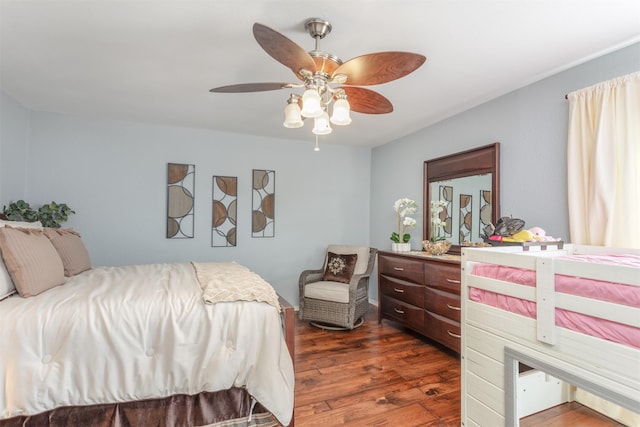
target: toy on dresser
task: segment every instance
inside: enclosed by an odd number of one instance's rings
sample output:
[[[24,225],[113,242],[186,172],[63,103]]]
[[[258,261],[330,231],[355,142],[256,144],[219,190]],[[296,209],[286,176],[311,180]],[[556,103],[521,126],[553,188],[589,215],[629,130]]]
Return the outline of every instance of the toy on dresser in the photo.
[[[490,243],[497,243],[542,242],[560,242],[562,238],[558,238],[546,235],[546,231],[540,227],[536,226],[528,229],[524,229],[525,221],[521,219],[509,217],[501,217],[494,226],[490,223],[485,229],[485,233],[484,240]]]

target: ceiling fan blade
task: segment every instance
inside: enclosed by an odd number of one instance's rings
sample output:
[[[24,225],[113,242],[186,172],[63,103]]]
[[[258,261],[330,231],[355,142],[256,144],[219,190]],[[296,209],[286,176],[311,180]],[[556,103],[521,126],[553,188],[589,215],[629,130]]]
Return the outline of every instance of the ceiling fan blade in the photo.
[[[355,85],[375,85],[385,83],[406,76],[421,66],[425,62],[426,57],[422,55],[413,53],[392,51],[390,52],[382,52],[363,55],[347,61],[337,68],[333,74],[343,74],[347,76],[347,80],[344,84]]]
[[[270,28],[256,22],[253,27],[253,34],[260,46],[271,56],[279,62],[291,69],[301,80],[305,80],[299,71],[303,69],[310,71],[312,74],[316,72],[316,64],[310,55],[301,47],[283,35]]]
[[[377,92],[368,89],[357,87],[339,87],[345,92],[352,111],[368,114],[385,114],[393,111],[393,106],[389,100]]]
[[[221,93],[232,93],[255,92],[268,91],[294,87],[296,85],[289,83],[278,83],[274,82],[272,83],[253,83],[237,84],[218,87],[211,89],[210,88],[210,92]]]

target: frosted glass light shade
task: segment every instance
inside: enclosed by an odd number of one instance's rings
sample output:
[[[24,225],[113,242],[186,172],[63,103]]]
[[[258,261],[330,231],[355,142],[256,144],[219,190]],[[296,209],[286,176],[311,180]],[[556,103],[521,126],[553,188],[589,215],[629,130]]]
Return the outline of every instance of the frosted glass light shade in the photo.
[[[321,116],[314,118],[314,127],[312,132],[317,135],[323,135],[330,134],[332,131],[329,121],[329,117],[327,113],[323,112]]]
[[[313,89],[307,89],[303,94],[302,98],[302,102],[303,106],[302,108],[301,115],[305,117],[312,118],[318,117],[324,113],[321,106],[321,99],[320,95],[317,90]]]
[[[285,108],[285,120],[283,124],[285,128],[298,128],[303,126],[303,123],[301,115],[301,111],[299,105],[295,102],[289,102]]]
[[[330,120],[332,124],[339,125],[347,125],[351,123],[350,112],[350,105],[346,99],[339,99],[335,101],[333,108],[333,112]]]

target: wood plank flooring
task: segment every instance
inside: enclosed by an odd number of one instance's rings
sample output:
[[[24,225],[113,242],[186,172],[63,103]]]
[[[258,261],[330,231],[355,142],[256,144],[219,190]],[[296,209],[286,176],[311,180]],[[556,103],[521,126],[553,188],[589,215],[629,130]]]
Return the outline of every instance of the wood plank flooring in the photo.
[[[296,364],[295,427],[318,426],[399,426],[403,427],[420,426],[425,427],[460,426],[460,361],[456,354],[412,332],[386,320],[378,326],[375,307],[371,307],[362,326],[352,331],[337,331],[321,330],[297,319],[295,327]],[[619,426],[619,424],[573,402],[520,420],[527,426]]]
[[[458,355],[385,321],[379,328],[376,317],[376,310],[372,308],[367,315],[364,326],[349,332],[321,330],[298,320],[296,324],[296,383],[295,426],[321,426],[325,427],[341,425],[360,426],[447,426],[460,425],[460,365]]]

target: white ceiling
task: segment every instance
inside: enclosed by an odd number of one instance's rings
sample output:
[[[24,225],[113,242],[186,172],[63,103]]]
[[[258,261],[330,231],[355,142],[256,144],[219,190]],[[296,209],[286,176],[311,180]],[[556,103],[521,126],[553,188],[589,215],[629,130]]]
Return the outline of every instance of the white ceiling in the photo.
[[[386,143],[493,98],[610,51],[640,41],[640,0],[278,0],[229,0],[171,1],[125,0],[2,0],[0,11],[0,87],[29,109],[203,128],[307,141],[313,140],[309,123],[297,130],[282,127],[283,111],[289,90],[241,94],[212,94],[210,88],[236,83],[297,81],[291,71],[264,52],[252,36],[252,24],[257,21],[279,32],[309,51],[314,48],[314,40],[304,31],[304,21],[315,16],[332,22],[333,32],[320,42],[320,48],[345,60],[367,53],[395,50],[419,53],[427,56],[426,64],[407,77],[381,85],[368,87],[387,97],[395,105],[393,113],[382,115],[352,114],[353,123],[346,127],[335,127],[333,133],[321,139],[328,143],[374,146]]]

